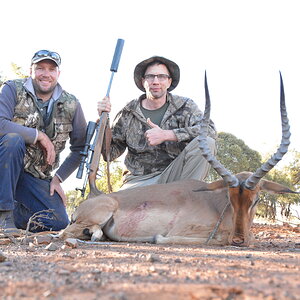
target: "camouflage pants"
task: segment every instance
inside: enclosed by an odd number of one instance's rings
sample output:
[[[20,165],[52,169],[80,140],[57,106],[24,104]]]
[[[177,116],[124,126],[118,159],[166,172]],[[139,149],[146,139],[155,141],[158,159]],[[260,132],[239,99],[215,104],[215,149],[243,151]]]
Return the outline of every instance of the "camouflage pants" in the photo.
[[[154,173],[141,176],[128,175],[125,179],[121,190],[127,189],[140,186],[143,186],[161,183],[167,183],[187,179],[192,179],[203,180],[208,174],[210,167],[209,163],[206,160],[202,155],[197,138],[196,138],[191,141],[174,161],[161,173]],[[213,154],[216,154],[216,143],[214,139],[207,137],[207,142],[210,149]]]

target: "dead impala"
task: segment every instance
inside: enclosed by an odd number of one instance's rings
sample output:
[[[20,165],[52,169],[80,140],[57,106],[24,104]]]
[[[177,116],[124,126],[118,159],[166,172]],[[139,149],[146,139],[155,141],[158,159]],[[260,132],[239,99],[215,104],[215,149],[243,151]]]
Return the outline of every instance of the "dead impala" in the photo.
[[[280,106],[282,125],[282,139],[281,144],[276,153],[254,173],[244,172],[233,175],[211,154],[206,142],[207,126],[210,115],[210,98],[205,74],[205,87],[206,103],[201,132],[198,138],[203,155],[223,179],[211,183],[207,183],[195,180],[189,180],[135,188],[98,196],[85,200],[74,212],[71,223],[62,233],[63,238],[73,237],[81,239],[101,240],[106,238],[113,241],[132,242],[154,242],[160,244],[168,243],[189,244],[204,244],[208,242],[212,245],[224,245],[229,244],[241,246],[248,246],[250,242],[250,230],[258,201],[259,194],[262,190],[276,194],[287,193],[296,193],[280,184],[263,179],[266,174],[280,161],[288,149],[290,133],[286,110],[283,83],[280,75],[281,92],[280,97]]]

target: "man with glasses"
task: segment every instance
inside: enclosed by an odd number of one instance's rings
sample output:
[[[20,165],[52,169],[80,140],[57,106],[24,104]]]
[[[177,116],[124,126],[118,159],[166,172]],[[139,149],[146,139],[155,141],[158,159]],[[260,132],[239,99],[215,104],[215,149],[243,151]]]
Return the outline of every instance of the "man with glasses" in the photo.
[[[36,213],[34,220],[30,225],[30,230],[35,232],[49,230],[60,230],[66,227],[69,222],[65,207],[66,203],[66,197],[60,185],[78,166],[80,162],[80,152],[83,148],[85,143],[86,121],[80,104],[77,98],[63,90],[58,81],[60,70],[61,59],[58,53],[46,50],[39,50],[31,59],[30,78],[12,80],[5,82],[0,91],[0,229],[7,234],[17,234],[20,229],[26,229],[29,219]],[[59,156],[70,138],[70,154],[59,168]],[[57,169],[53,176],[51,172]]]
[[[159,56],[154,56],[139,63],[134,69],[134,81],[138,88],[145,93],[125,106],[117,115],[112,128],[112,137],[110,149],[103,149],[103,155],[106,160],[108,152],[111,161],[119,157],[127,150],[125,161],[126,169],[122,189],[159,183],[164,183],[187,179],[195,179],[202,180],[208,175],[209,165],[200,152],[198,142],[196,138],[199,134],[203,114],[192,99],[169,93],[178,85],[180,77],[180,70],[177,64],[170,60]],[[212,121],[210,121],[208,143],[212,153],[215,153],[216,130]],[[97,106],[99,115],[104,111],[110,112],[111,108],[110,98],[106,97],[99,101]]]

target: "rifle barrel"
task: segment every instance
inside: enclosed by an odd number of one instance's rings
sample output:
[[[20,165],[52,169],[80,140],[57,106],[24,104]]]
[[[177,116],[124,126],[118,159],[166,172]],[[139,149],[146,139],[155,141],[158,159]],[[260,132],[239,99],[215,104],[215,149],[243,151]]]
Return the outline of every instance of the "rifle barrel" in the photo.
[[[112,83],[113,79],[115,73],[113,71],[111,74],[110,80],[107,91],[106,96],[108,97],[109,96]]]
[[[117,72],[119,63],[123,48],[124,44],[124,40],[122,39],[118,39],[117,42],[113,58],[111,66],[110,71],[115,72]]]
[[[115,71],[116,72],[117,72],[121,56],[124,44],[124,40],[122,39],[118,39],[116,45],[114,54],[110,70],[112,72],[111,75],[107,91],[106,95],[107,97],[109,96],[112,83]]]

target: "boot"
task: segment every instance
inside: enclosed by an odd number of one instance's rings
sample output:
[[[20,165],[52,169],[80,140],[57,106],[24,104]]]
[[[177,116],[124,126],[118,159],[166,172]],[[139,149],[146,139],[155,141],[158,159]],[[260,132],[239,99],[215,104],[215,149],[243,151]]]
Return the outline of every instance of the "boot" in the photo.
[[[20,230],[15,227],[13,213],[12,211],[0,211],[0,231],[3,231],[4,234],[15,234],[20,232]]]

